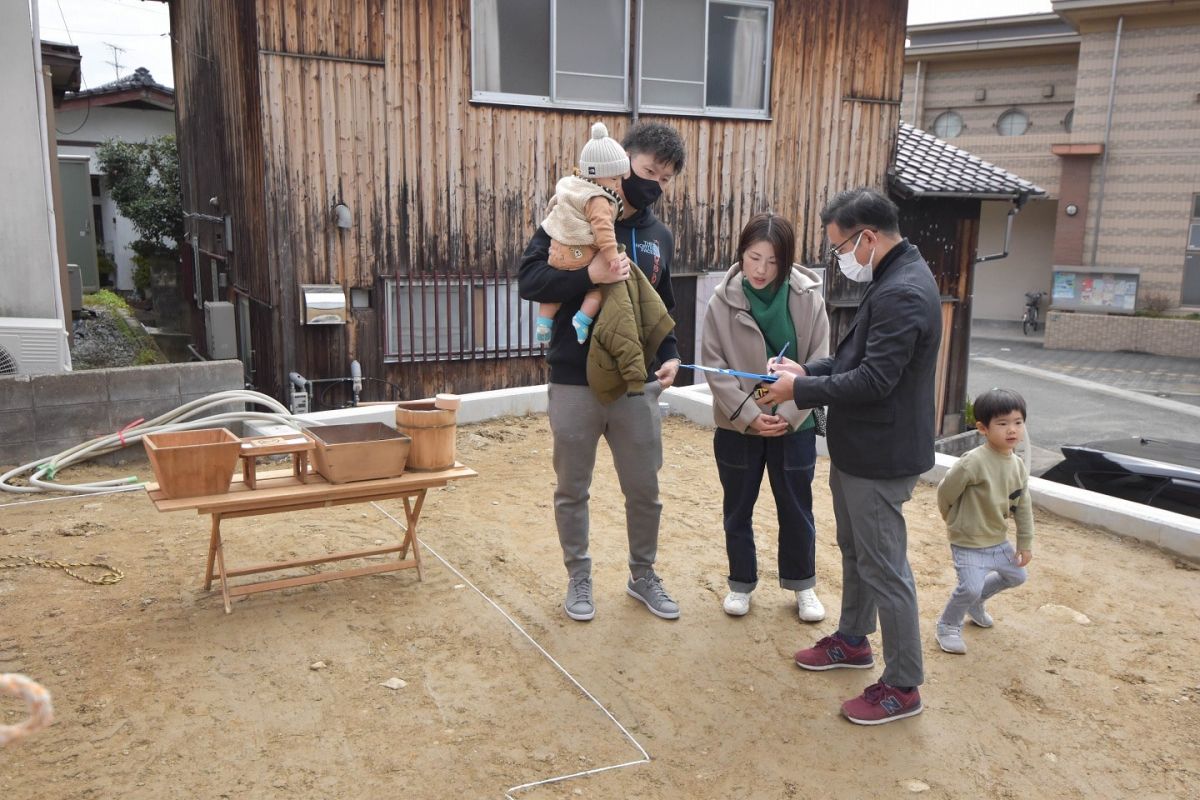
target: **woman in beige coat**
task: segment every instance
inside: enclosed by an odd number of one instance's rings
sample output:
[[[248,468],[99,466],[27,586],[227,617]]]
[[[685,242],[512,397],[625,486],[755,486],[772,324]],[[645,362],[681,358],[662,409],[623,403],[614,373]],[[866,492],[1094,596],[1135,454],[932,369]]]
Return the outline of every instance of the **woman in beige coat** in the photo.
[[[729,565],[728,590],[723,609],[733,617],[747,614],[758,577],[752,518],[765,470],[768,474],[778,514],[778,569],[781,588],[795,592],[800,620],[811,622],[821,621],[826,613],[815,592],[815,532],[811,488],[816,460],[814,420],[808,409],[800,410],[791,400],[764,411],[754,402],[755,380],[705,372],[712,393],[715,425],[714,450],[724,495],[723,506],[724,528]],[[796,237],[789,221],[767,212],[753,217],[741,233],[736,260],[709,300],[703,328],[702,363],[708,366],[758,373],[765,372],[767,360],[783,351],[801,364],[828,354],[829,325],[820,289],[821,281],[814,272],[793,263]]]

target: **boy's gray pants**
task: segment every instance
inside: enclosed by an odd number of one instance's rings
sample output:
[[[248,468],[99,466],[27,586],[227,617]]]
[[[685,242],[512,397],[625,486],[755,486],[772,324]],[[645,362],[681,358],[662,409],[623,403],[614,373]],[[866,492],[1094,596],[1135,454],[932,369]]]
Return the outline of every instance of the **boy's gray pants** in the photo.
[[[1027,579],[1027,571],[1016,564],[1016,552],[1011,542],[1007,541],[998,545],[982,548],[972,548],[950,545],[959,583],[951,595],[940,619],[941,623],[956,626],[962,625],[967,609],[975,603],[985,601],[1002,590],[1021,585]]]
[[[662,504],[659,498],[658,472],[662,464],[661,424],[658,402],[663,387],[655,379],[645,384],[645,395],[623,397],[606,406],[601,404],[589,387],[551,383],[548,388],[548,412],[554,443],[553,462],[557,480],[554,496],[555,517],[567,572],[572,579],[591,575],[591,558],[589,554],[589,491],[600,437],[604,436],[612,453],[614,465],[625,501],[630,570],[635,579],[649,573],[655,561]]]
[[[837,529],[837,540],[842,553],[843,590],[839,632],[855,636],[865,636],[876,631],[876,618],[882,634],[885,668],[880,680],[893,687],[917,686],[923,683],[923,664],[916,590],[907,555],[907,532],[901,506],[909,500],[919,476],[884,479],[869,479],[847,474],[831,464],[829,477]]]

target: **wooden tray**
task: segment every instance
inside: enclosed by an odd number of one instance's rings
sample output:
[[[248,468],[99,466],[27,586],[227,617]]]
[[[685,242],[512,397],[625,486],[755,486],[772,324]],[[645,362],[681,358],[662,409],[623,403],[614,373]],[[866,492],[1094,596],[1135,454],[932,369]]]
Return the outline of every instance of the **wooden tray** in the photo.
[[[404,472],[412,441],[410,437],[378,422],[314,426],[305,431],[315,442],[313,457],[316,471],[330,482],[335,484],[400,476]]]

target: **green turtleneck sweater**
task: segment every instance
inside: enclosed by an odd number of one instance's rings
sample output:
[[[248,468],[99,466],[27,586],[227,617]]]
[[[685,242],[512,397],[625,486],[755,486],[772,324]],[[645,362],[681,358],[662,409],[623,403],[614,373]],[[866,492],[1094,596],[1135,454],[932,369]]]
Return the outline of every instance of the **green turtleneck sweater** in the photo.
[[[786,347],[786,355],[796,360],[803,360],[805,354],[797,354],[797,341],[794,324],[791,317],[788,305],[788,296],[789,292],[787,280],[777,287],[769,285],[760,290],[753,287],[743,275],[742,285],[744,293],[748,301],[751,315],[764,337],[768,357],[776,357]],[[811,414],[801,424],[798,431],[808,430],[816,425]]]

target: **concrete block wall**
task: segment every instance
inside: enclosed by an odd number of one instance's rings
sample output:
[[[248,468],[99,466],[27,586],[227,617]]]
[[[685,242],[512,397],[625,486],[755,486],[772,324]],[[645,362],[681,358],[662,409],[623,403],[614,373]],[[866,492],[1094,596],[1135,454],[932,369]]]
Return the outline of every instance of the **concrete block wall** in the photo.
[[[98,436],[114,432],[140,418],[151,419],[198,398],[214,393],[243,387],[243,369],[240,361],[226,360],[84,371],[52,375],[26,376],[0,376],[0,465],[18,465],[51,455]]]
[[[1192,358],[1200,354],[1200,320],[1142,317],[1052,311],[1047,315],[1044,346],[1048,349],[1059,349],[1110,352],[1123,351]]]

